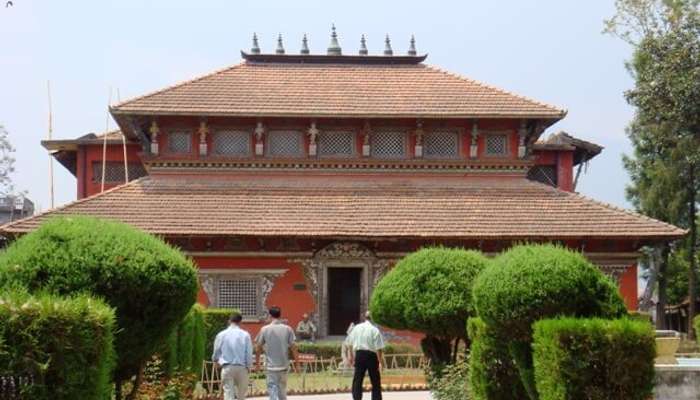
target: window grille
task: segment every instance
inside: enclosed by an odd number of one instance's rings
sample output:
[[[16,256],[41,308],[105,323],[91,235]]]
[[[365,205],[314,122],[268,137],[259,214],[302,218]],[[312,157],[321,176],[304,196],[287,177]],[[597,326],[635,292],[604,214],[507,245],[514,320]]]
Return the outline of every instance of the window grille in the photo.
[[[124,183],[125,179],[124,162],[111,162],[106,162],[105,177],[105,183]],[[129,180],[133,180],[148,175],[143,165],[139,163],[128,163]],[[92,168],[93,174],[92,181],[95,183],[101,183],[102,177],[102,161],[92,162]]]
[[[532,167],[528,172],[528,179],[555,187],[557,186],[557,175],[556,166],[551,166],[541,165]]]
[[[240,310],[243,316],[248,317],[258,316],[260,311],[258,305],[258,281],[255,279],[221,279],[219,282],[218,307],[223,308],[234,308]]]
[[[402,158],[406,156],[406,132],[399,130],[383,130],[379,131],[376,131],[371,134],[371,151],[373,157],[382,158]]]
[[[485,151],[486,155],[493,156],[500,156],[507,155],[507,135],[487,135],[485,141]]]
[[[323,131],[318,138],[318,154],[321,156],[334,157],[353,156],[355,147],[354,134],[352,131]]]
[[[191,153],[192,138],[190,133],[185,131],[176,131],[172,132],[168,135],[168,148],[169,152],[174,153]]]
[[[246,156],[250,154],[251,146],[251,133],[244,131],[216,131],[212,138],[212,153],[216,155],[242,156]]]
[[[423,137],[423,155],[427,158],[456,158],[459,154],[459,135],[457,131],[451,130],[438,130],[427,132]]]
[[[297,131],[268,131],[267,146],[268,155],[273,156],[277,156],[298,157],[302,155],[303,140],[301,132]]]

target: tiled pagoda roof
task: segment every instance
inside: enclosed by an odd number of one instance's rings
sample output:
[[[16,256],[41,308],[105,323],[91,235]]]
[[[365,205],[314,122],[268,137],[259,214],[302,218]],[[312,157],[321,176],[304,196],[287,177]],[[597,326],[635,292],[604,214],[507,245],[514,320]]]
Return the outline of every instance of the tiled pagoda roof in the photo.
[[[45,213],[0,227],[0,233],[8,234],[29,232],[54,215],[80,214],[119,220],[155,234],[166,235],[235,235],[350,238],[429,238],[482,239],[616,239],[663,240],[681,237],[686,232],[674,226],[525,179],[521,176],[501,177],[401,177],[395,176],[351,177],[341,180],[330,180],[321,176],[311,177],[260,178],[252,174],[226,178],[150,176]]]
[[[561,109],[517,95],[420,63],[390,63],[402,57],[352,56],[273,56],[247,56],[249,60],[225,69],[139,97],[121,103],[111,108],[113,115],[160,115],[241,116],[294,117],[399,118],[537,118],[551,120],[561,119],[566,113]],[[300,62],[305,57],[318,62]]]

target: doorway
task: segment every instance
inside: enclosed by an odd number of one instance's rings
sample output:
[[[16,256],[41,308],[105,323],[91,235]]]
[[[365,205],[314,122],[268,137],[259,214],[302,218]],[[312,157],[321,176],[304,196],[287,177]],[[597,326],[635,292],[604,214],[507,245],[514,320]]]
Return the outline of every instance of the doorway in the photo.
[[[361,280],[362,268],[328,268],[328,307],[329,335],[346,335],[347,329],[351,323],[356,323],[359,321],[361,304]]]

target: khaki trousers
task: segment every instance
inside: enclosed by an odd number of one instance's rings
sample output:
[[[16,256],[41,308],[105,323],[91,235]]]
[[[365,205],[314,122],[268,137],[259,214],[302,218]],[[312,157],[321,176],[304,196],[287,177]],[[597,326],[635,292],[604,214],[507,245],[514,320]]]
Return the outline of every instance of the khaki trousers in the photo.
[[[222,368],[221,373],[221,377],[224,395],[224,400],[234,400],[234,393],[237,400],[245,400],[249,382],[248,371],[246,367],[235,365],[227,365]]]

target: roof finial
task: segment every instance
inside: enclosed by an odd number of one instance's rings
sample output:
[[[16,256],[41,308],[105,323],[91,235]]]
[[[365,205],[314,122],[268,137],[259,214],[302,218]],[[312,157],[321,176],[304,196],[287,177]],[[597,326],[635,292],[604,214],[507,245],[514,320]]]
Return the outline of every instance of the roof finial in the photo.
[[[393,51],[391,47],[391,44],[389,35],[387,33],[385,40],[385,46],[384,55],[387,56],[391,56],[393,55]]]
[[[307,36],[305,33],[303,36],[302,43],[302,47],[300,53],[304,55],[306,55],[310,54],[310,51],[308,45],[308,41]]]
[[[327,55],[342,55],[342,51],[337,38],[336,29],[334,24],[332,24],[332,28],[331,41],[329,46],[327,50]]]
[[[283,35],[279,34],[277,44],[276,54],[285,54],[285,51],[283,46],[282,37],[282,36]]]
[[[362,34],[361,39],[361,46],[359,52],[360,55],[368,55],[368,50],[366,46],[366,39],[364,34]]]
[[[251,54],[260,54],[260,48],[258,42],[258,38],[255,32],[253,35],[252,41],[252,45],[251,50],[250,49]]]
[[[409,51],[408,49],[408,55],[411,56],[416,56],[417,54],[416,48],[415,45],[415,39],[414,35],[411,35]]]

